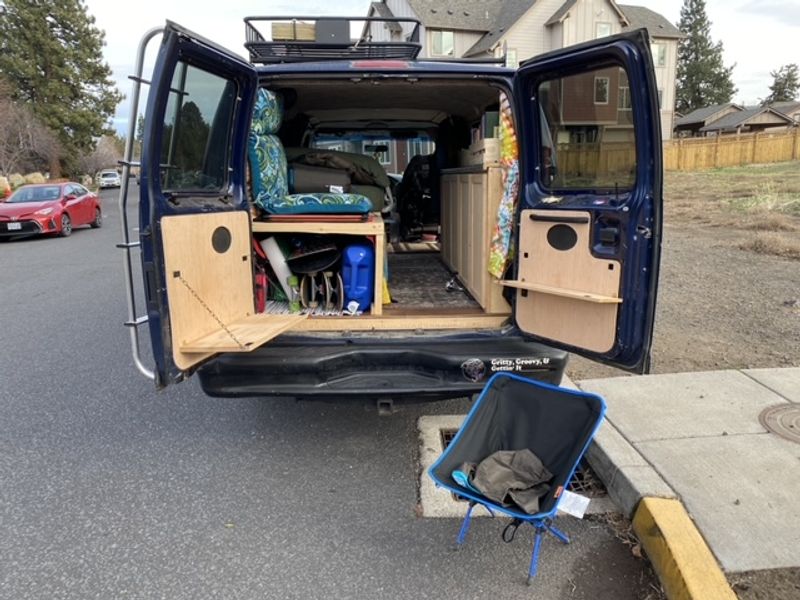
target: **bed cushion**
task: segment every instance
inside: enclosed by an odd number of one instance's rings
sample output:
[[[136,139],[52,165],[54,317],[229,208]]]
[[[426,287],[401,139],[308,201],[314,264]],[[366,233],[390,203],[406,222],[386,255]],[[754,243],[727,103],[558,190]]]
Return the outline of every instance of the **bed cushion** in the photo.
[[[345,193],[307,193],[305,194],[288,194],[279,202],[273,202],[269,208],[269,212],[276,214],[366,214],[372,211],[372,204],[368,197],[359,194]]]

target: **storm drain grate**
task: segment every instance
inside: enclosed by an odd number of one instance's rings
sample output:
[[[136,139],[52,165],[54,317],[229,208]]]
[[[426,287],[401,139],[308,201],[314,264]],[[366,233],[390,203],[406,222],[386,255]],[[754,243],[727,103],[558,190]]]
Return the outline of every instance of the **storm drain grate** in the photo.
[[[607,491],[603,483],[584,460],[582,460],[575,472],[570,483],[566,488],[573,492],[591,498],[601,498],[607,496]],[[440,434],[443,452],[448,447],[458,433],[458,429],[450,428],[442,428]],[[464,502],[466,501],[455,493],[451,494],[456,501]]]
[[[453,440],[458,433],[458,429],[452,428],[444,428],[440,430],[440,436],[442,444],[442,451],[446,450],[449,445]],[[458,495],[454,493],[450,493],[453,499],[458,502],[466,502],[467,500]]]
[[[769,431],[785,439],[796,443],[800,443],[800,406],[793,404],[781,404],[765,408],[759,416],[760,423]]]
[[[440,429],[440,434],[442,442],[442,447],[444,451],[453,440],[458,433],[458,429],[446,428],[448,429]]]
[[[568,486],[568,490],[581,495],[591,498],[601,498],[607,496],[607,491],[603,483],[590,467],[584,458],[579,464]]]

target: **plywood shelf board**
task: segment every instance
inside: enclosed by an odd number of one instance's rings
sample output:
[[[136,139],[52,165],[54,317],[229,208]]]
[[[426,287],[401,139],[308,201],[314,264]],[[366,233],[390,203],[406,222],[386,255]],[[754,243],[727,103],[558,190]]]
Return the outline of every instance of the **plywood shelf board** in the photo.
[[[622,298],[599,295],[597,294],[548,286],[521,281],[503,280],[505,281],[496,281],[496,283],[504,286],[527,290],[545,294],[554,295],[597,303],[615,304],[622,302]]]
[[[254,314],[226,325],[227,330],[222,328],[192,341],[181,345],[181,351],[186,353],[247,352],[255,349],[284,332],[294,328],[307,318],[307,315],[288,315]]]
[[[607,352],[615,342],[618,315],[622,300],[620,296],[621,265],[618,261],[594,257],[592,252],[591,237],[591,213],[584,211],[523,210],[521,215],[518,263],[518,282],[525,285],[517,285],[516,320],[522,330],[549,340],[557,341],[596,352]],[[552,247],[548,240],[549,230],[556,227],[573,229],[575,244],[562,250]],[[563,219],[562,223],[551,220],[555,217]],[[533,293],[524,294],[525,288]],[[534,219],[538,216],[546,219]]]
[[[491,315],[484,314],[478,315],[444,315],[432,313],[428,315],[400,316],[378,316],[364,315],[356,317],[312,317],[294,327],[292,331],[327,331],[331,332],[380,331],[448,330],[459,329],[497,329],[507,323],[509,318],[509,314]]]
[[[314,221],[304,222],[292,222],[252,221],[252,230],[256,233],[303,233],[326,234],[361,235],[371,236],[384,233],[384,223],[379,213],[372,213],[367,221],[349,222],[318,222]]]

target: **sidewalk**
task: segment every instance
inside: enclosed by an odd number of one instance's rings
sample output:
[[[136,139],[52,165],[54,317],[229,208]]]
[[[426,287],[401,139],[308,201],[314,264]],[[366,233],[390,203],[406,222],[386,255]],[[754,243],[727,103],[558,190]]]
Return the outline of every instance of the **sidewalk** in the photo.
[[[608,487],[611,496],[629,516],[634,515],[642,498],[675,498],[680,500],[725,573],[800,566],[800,444],[768,431],[758,418],[764,409],[777,404],[798,409],[782,421],[788,434],[800,437],[800,368],[667,374],[580,381],[579,388],[601,394],[608,403],[607,418],[587,458]]]

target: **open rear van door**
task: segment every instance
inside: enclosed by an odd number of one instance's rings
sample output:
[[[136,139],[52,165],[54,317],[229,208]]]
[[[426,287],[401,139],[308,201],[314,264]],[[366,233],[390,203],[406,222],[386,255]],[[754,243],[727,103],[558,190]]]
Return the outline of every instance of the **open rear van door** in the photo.
[[[240,57],[172,23],[167,23],[155,66],[146,110],[141,168],[140,229],[144,283],[157,386],[161,387],[183,380],[197,365],[221,352],[246,352],[254,349],[300,322],[305,316],[259,314],[255,312],[251,225],[246,194],[246,147],[257,82],[256,70]]]
[[[522,64],[515,78],[515,91],[521,176],[515,279],[504,283],[517,289],[513,316],[519,329],[537,340],[632,372],[648,371],[655,310],[662,227],[662,163],[659,100],[646,30],[639,30],[542,55]]]

